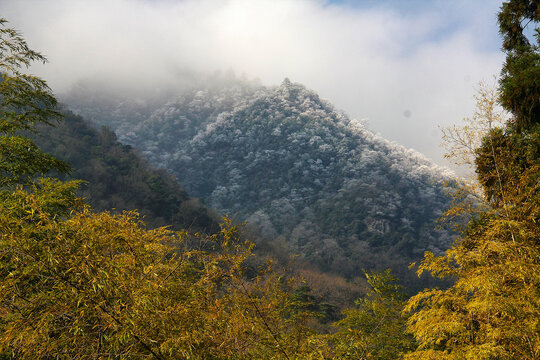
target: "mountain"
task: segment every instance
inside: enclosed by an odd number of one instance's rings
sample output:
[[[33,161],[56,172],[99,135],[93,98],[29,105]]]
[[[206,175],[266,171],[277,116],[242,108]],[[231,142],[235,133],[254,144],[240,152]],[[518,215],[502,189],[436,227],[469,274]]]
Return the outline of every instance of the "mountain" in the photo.
[[[105,127],[96,129],[79,116],[64,110],[64,119],[55,126],[40,126],[37,133],[30,134],[41,149],[71,164],[73,168],[70,178],[84,180],[80,193],[95,210],[104,210],[127,211],[136,209],[144,218],[145,223],[152,227],[170,225],[176,229],[187,229],[211,233],[220,228],[211,213],[200,201],[189,196],[177,182],[175,178],[163,170],[155,169],[130,146],[119,143],[114,132]]]
[[[213,234],[219,231],[220,216],[213,210],[206,207],[199,199],[191,197],[177,181],[174,177],[162,169],[155,169],[130,146],[120,143],[113,132],[104,126],[96,129],[95,125],[67,110],[63,110],[64,119],[55,126],[38,126],[38,131],[28,134],[41,149],[71,164],[72,172],[67,178],[83,180],[79,194],[91,205],[94,210],[119,212],[135,210],[143,216],[143,221],[151,228],[167,225],[170,229]],[[250,276],[266,263],[270,257],[276,260],[274,270],[286,276],[300,276],[306,280],[312,292],[319,302],[332,304],[332,309],[342,309],[352,305],[355,300],[364,294],[367,285],[364,279],[358,279],[354,282],[349,282],[338,276],[322,273],[290,262],[291,254],[277,243],[270,243],[260,238],[257,229],[242,229],[243,236],[257,243],[256,251],[246,264],[246,275]],[[208,244],[193,243],[188,245],[200,249],[212,249]]]
[[[74,111],[100,124],[111,126],[121,141],[138,148],[151,164],[166,169],[174,175],[191,195],[201,198],[210,206],[257,226],[268,239],[277,239],[304,260],[324,271],[351,277],[358,275],[362,269],[378,269],[390,266],[402,274],[410,261],[417,260],[426,249],[439,253],[448,248],[453,236],[451,232],[436,227],[436,221],[450,205],[446,184],[452,182],[451,176],[416,152],[385,140],[369,131],[363,124],[336,110],[332,105],[301,85],[285,79],[280,87],[267,87],[239,80],[193,88],[178,95],[159,98],[107,98],[83,88],[66,96],[64,100]]]

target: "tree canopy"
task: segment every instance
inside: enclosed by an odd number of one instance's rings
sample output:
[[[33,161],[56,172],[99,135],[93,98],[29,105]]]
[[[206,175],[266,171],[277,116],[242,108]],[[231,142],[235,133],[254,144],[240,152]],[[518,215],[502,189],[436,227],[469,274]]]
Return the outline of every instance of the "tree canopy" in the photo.
[[[39,53],[30,49],[24,39],[19,32],[11,28],[6,27],[7,20],[0,18],[0,160],[0,186],[12,185],[51,170],[57,170],[61,172],[67,172],[70,168],[67,164],[43,152],[28,138],[20,135],[21,131],[30,130],[38,123],[50,124],[61,117],[56,108],[56,100],[45,81],[38,77],[22,72],[34,61],[46,62],[46,58]]]
[[[502,71],[501,84],[501,104],[514,114],[514,123],[518,129],[540,123],[540,29],[537,25],[540,21],[540,2],[536,0],[514,0],[503,3],[498,17],[500,32],[503,37],[503,50],[508,54]],[[536,39],[528,39],[527,33],[532,34]]]
[[[511,112],[509,122],[488,129],[474,150],[475,169],[487,207],[469,214],[472,218],[455,244],[445,255],[439,257],[427,252],[418,272],[430,271],[433,275],[455,279],[455,284],[448,289],[427,289],[412,297],[405,310],[410,314],[408,327],[418,342],[418,349],[405,357],[412,359],[540,359],[540,227],[540,146],[539,99],[540,69],[538,46],[530,44],[523,31],[529,23],[538,24],[540,7],[538,1],[513,0],[503,4],[498,18],[507,58],[500,83],[500,104]]]

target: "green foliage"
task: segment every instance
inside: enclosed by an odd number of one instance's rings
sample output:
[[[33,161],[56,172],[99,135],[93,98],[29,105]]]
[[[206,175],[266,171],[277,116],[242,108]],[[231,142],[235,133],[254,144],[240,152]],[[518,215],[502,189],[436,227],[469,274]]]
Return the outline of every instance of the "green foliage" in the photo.
[[[498,16],[500,32],[503,37],[503,48],[508,55],[502,71],[501,84],[502,95],[501,100],[502,105],[514,114],[516,127],[520,129],[540,122],[540,28],[535,27],[534,32],[536,39],[536,44],[531,44],[530,40],[525,36],[524,31],[526,27],[537,26],[540,21],[540,3],[536,0],[513,0],[504,3]]]
[[[477,150],[476,165],[477,175],[487,199],[496,207],[503,207],[508,203],[516,201],[515,197],[521,198],[521,193],[527,191],[528,186],[533,186],[536,178],[534,173],[540,157],[540,123],[526,131],[518,132],[510,128],[504,129],[495,129],[491,131]]]
[[[127,212],[121,215],[94,213],[75,198],[73,184],[44,180],[29,192],[22,189],[3,194],[0,203],[0,342],[0,353],[19,359],[119,357],[128,358],[139,356],[161,359],[171,358],[212,359],[292,358],[306,337],[307,331],[303,326],[304,314],[290,316],[287,289],[277,278],[261,274],[252,282],[243,278],[243,264],[251,253],[251,245],[239,239],[237,228],[226,222],[218,234],[197,238],[184,232],[177,233],[164,229],[146,230],[135,213]],[[182,244],[197,241],[212,244],[212,252],[191,250]]]
[[[68,165],[43,152],[20,132],[34,130],[37,123],[48,124],[59,116],[54,98],[43,80],[20,73],[20,68],[45,58],[29,49],[18,32],[4,27],[5,20],[0,20],[1,79],[0,130],[0,293],[0,359],[103,358],[206,359],[466,359],[540,359],[540,176],[540,127],[538,123],[538,51],[520,34],[521,19],[538,19],[538,2],[515,0],[503,5],[499,20],[509,56],[501,82],[501,103],[513,112],[511,125],[497,129],[491,126],[466,149],[469,157],[474,146],[476,172],[488,203],[481,209],[471,207],[450,209],[449,216],[468,214],[471,220],[454,246],[443,257],[427,252],[417,271],[456,281],[449,289],[426,289],[408,300],[390,272],[365,274],[371,291],[332,325],[337,329],[333,334],[318,335],[314,329],[315,318],[334,316],[334,308],[314,296],[309,286],[297,286],[268,267],[246,268],[254,245],[242,239],[239,229],[227,218],[215,235],[203,235],[163,228],[148,230],[137,213],[129,211],[119,214],[93,212],[76,194],[80,182],[51,179],[29,180],[50,170],[67,171]],[[107,129],[97,132],[84,126],[81,119],[73,117],[68,126],[51,136],[56,144],[46,143],[47,149],[80,164],[76,171],[89,176],[88,198],[104,208],[137,206],[147,210],[165,223],[197,211],[183,190],[164,174],[149,169]],[[414,254],[412,231],[397,239],[386,237],[390,244],[381,242],[392,223],[368,213],[364,224],[350,225],[356,235],[372,231],[371,245]],[[318,252],[323,263],[341,263],[330,250],[350,246],[325,237]],[[352,183],[341,187],[342,198],[362,190],[365,199],[378,198],[375,187]],[[287,212],[294,214],[295,207],[287,201],[272,202],[287,227]],[[301,116],[289,117],[291,109],[284,109],[284,126],[302,126]],[[408,187],[395,172],[388,177],[386,185]],[[287,83],[279,90],[290,99],[298,89]],[[337,223],[341,216],[338,210],[318,216],[330,217]],[[235,180],[244,181],[237,168],[227,168]],[[430,173],[419,173],[416,181],[425,182]],[[322,171],[324,159],[309,166]],[[139,195],[135,200],[126,200],[130,192]],[[392,198],[379,200],[390,206]],[[305,245],[298,236],[299,249]],[[253,105],[264,108],[263,101]]]
[[[64,173],[70,169],[67,164],[49,155],[42,152],[29,139],[16,135],[24,130],[30,130],[38,123],[50,124],[55,119],[60,118],[60,114],[55,110],[56,100],[45,82],[37,77],[20,72],[34,61],[47,61],[42,55],[30,49],[25,41],[17,31],[6,27],[6,19],[0,19],[0,187],[16,184],[25,181],[34,176],[54,169]]]
[[[295,313],[310,313],[322,323],[324,324],[338,319],[336,306],[332,304],[325,302],[319,297],[313,294],[311,287],[306,283],[304,283],[294,289],[291,300],[292,300],[292,311]]]
[[[105,127],[98,130],[94,129],[80,117],[68,111],[62,111],[64,118],[56,127],[44,126],[38,127],[39,133],[29,135],[41,149],[71,164],[73,168],[70,177],[86,181],[78,193],[96,210],[114,210],[118,212],[135,209],[142,215],[149,226],[156,227],[170,224],[174,230],[187,229],[212,233],[219,229],[217,222],[199,200],[191,198],[172,176],[161,170],[154,169],[129,146],[119,143],[114,133]]]
[[[391,275],[389,270],[379,273],[365,274],[371,288],[366,297],[356,301],[356,308],[344,311],[345,317],[334,324],[339,330],[330,337],[334,345],[335,358],[340,359],[397,359],[405,352],[413,348],[414,344],[413,338],[405,333],[406,319],[401,315],[406,299],[401,287],[396,284],[397,279]]]

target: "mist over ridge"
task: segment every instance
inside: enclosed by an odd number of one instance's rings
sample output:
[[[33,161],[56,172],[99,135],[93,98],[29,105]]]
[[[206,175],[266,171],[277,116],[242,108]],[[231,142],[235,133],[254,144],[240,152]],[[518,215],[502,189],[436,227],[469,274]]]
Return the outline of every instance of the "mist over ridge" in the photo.
[[[469,115],[473,106],[474,87],[480,80],[490,78],[499,72],[502,62],[494,15],[500,3],[494,0],[442,2],[438,1],[410,2],[405,6],[397,1],[243,0],[111,0],[78,1],[60,0],[20,0],[2,3],[2,12],[14,27],[23,30],[31,45],[46,54],[50,62],[45,66],[37,65],[31,69],[47,80],[58,94],[64,94],[77,81],[98,79],[122,91],[135,88],[163,88],[174,84],[181,72],[184,82],[192,73],[201,74],[232,70],[249,78],[259,78],[265,86],[278,85],[284,77],[289,77],[313,89],[355,118],[368,120],[371,128],[386,138],[416,149],[440,164],[447,164],[441,157],[439,126],[447,126]]]

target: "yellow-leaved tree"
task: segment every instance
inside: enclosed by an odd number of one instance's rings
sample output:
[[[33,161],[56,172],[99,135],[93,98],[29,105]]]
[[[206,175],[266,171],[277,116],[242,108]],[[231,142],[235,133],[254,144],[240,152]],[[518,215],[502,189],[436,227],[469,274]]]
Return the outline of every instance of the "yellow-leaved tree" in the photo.
[[[427,271],[436,276],[455,278],[455,284],[446,290],[434,289],[422,291],[409,300],[406,310],[409,314],[408,328],[414,335],[419,345],[415,352],[407,354],[406,359],[540,359],[540,123],[536,115],[540,102],[538,91],[540,62],[539,47],[529,43],[524,35],[524,23],[537,25],[540,20],[540,8],[537,1],[513,0],[503,4],[498,19],[508,55],[496,104],[486,93],[481,94],[479,104],[494,106],[500,104],[511,113],[509,120],[503,124],[496,124],[493,118],[484,118],[493,114],[480,108],[481,122],[491,124],[479,139],[474,133],[467,154],[471,154],[477,177],[484,197],[485,205],[481,210],[470,213],[471,219],[454,245],[443,257],[427,253],[419,268],[418,273]],[[468,140],[459,144],[463,149]]]
[[[251,256],[252,244],[241,239],[238,228],[226,220],[219,233],[210,236],[171,231],[165,228],[147,229],[134,211],[118,215],[94,212],[75,194],[78,183],[37,177],[50,170],[67,171],[69,166],[40,151],[21,131],[30,131],[36,123],[49,123],[59,116],[55,109],[56,100],[43,80],[23,73],[22,69],[35,60],[45,61],[40,54],[30,50],[19,32],[6,27],[6,20],[0,20],[0,214],[0,359],[96,359],[104,358],[193,359],[281,359],[306,358],[312,350],[305,342],[310,332],[305,325],[309,315],[295,310],[288,282],[264,270],[256,271],[248,278],[244,273],[246,260]]]
[[[44,179],[30,191],[19,189],[3,196],[0,203],[0,290],[1,295],[0,352],[14,358],[97,358],[102,357],[176,359],[285,358],[298,352],[296,337],[304,338],[298,317],[287,317],[288,294],[282,290],[283,285],[271,277],[248,282],[243,276],[243,263],[251,253],[251,246],[238,238],[237,228],[227,223],[220,233],[198,239],[185,233],[175,233],[163,228],[147,231],[133,212],[117,215],[93,212],[85,206],[77,207],[72,185]],[[207,251],[192,250],[185,244],[204,241]]]

